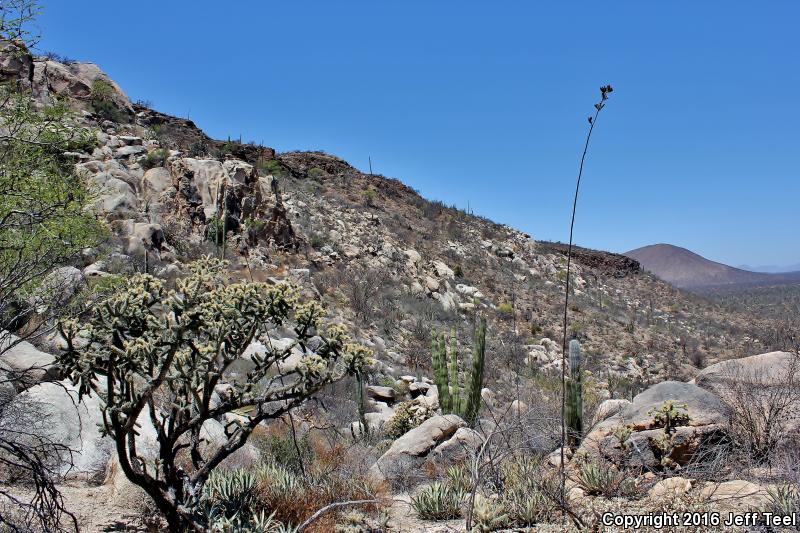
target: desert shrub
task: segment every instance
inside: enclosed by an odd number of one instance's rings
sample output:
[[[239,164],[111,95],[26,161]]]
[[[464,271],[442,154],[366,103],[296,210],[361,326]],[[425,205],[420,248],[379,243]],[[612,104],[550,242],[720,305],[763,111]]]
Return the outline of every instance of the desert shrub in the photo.
[[[142,160],[141,164],[142,168],[146,170],[158,167],[164,167],[169,156],[169,150],[165,148],[157,148],[157,149],[150,151]]]
[[[284,433],[272,433],[260,442],[259,448],[275,463],[286,467],[294,473],[302,473],[304,469],[304,465],[313,462],[314,456],[314,451],[311,443],[310,434],[306,432],[294,439],[290,432]]]
[[[414,510],[421,519],[434,521],[455,519],[461,517],[461,505],[465,497],[465,493],[456,489],[448,484],[436,482],[424,488],[416,495],[411,498],[411,505]]]
[[[327,174],[325,171],[320,168],[316,167],[312,167],[308,172],[308,177],[315,180],[319,180],[324,178]]]
[[[723,375],[725,382],[721,395],[730,408],[730,433],[735,444],[742,454],[757,463],[770,464],[776,453],[781,451],[782,444],[787,442],[788,429],[798,418],[798,408],[800,404],[800,356],[792,355],[783,368],[774,368],[775,376],[766,376],[764,369],[759,372],[733,367]]]
[[[400,403],[397,407],[394,414],[386,423],[384,427],[384,433],[387,438],[392,439],[396,439],[411,430],[417,427],[436,413],[433,409],[415,400],[411,400]]]
[[[98,79],[92,83],[90,95],[90,104],[94,113],[103,120],[109,120],[116,123],[121,123],[127,121],[127,116],[117,105],[113,100],[114,89],[112,85],[104,80]]]
[[[512,304],[507,302],[503,302],[498,305],[497,310],[500,315],[504,317],[510,317],[513,315],[514,311]]]
[[[276,531],[289,531],[310,517],[316,510],[337,501],[373,499],[378,490],[366,479],[366,469],[353,466],[357,458],[349,456],[345,449],[337,445],[327,448],[307,463],[304,476],[300,471],[269,458],[260,464],[246,469],[224,470],[214,472],[204,487],[202,499],[203,510],[212,520],[215,525],[232,525],[233,529],[223,529],[220,531],[243,531],[256,533]],[[331,531],[337,513],[333,513],[328,517],[313,524],[312,531]],[[373,506],[364,510],[373,514],[377,508]],[[265,524],[270,527],[264,530],[258,527]]]
[[[266,159],[258,162],[257,168],[263,175],[271,175],[278,178],[286,177],[288,173],[287,169],[277,160],[273,159]]]
[[[365,205],[371,207],[374,205],[375,200],[377,196],[377,192],[372,187],[368,187],[368,188],[362,191],[362,195],[363,199]]]
[[[316,250],[320,250],[326,243],[325,237],[321,233],[315,232],[311,232],[309,240],[309,243],[312,248]]]

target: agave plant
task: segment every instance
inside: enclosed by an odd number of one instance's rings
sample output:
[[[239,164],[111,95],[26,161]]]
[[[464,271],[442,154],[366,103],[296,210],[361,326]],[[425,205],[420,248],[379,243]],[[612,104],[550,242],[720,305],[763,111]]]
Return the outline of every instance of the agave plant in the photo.
[[[420,518],[427,520],[446,520],[459,518],[461,515],[461,505],[465,495],[463,491],[454,488],[448,484],[436,482],[421,490],[417,495],[412,497],[411,502],[412,507],[417,513]]]
[[[509,517],[504,506],[503,502],[493,498],[486,497],[480,494],[476,494],[474,500],[472,517],[473,521],[472,532],[479,533],[489,533],[507,527],[509,521]]]

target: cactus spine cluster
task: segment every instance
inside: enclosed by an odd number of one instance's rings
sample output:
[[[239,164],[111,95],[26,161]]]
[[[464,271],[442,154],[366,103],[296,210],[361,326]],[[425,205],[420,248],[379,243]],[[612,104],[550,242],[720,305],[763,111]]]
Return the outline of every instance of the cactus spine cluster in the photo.
[[[469,425],[473,425],[477,418],[481,403],[481,392],[483,385],[485,362],[485,352],[486,318],[482,317],[474,339],[470,374],[463,389],[459,381],[459,366],[455,330],[451,332],[449,347],[444,335],[439,335],[434,332],[432,336],[432,362],[435,381],[439,395],[439,403],[444,414],[457,414],[463,417]]]
[[[583,410],[582,387],[581,370],[582,358],[579,340],[574,339],[569,342],[569,359],[570,375],[567,385],[566,419],[567,433],[567,444],[572,447],[579,446],[583,433]]]

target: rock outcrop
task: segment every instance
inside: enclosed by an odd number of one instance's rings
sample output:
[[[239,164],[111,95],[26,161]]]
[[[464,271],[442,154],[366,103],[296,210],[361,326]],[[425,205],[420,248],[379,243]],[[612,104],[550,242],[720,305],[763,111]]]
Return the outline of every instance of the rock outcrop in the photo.
[[[390,448],[384,453],[370,469],[370,477],[376,481],[389,481],[395,486],[416,484],[424,480],[424,474],[421,469],[428,455],[438,446],[448,441],[460,428],[464,428],[466,424],[458,415],[437,415],[427,420],[417,427],[409,431],[394,441]]]
[[[635,397],[632,403],[623,407],[620,411],[601,422],[585,437],[577,454],[603,458],[617,464],[640,465],[652,468],[660,468],[662,456],[683,466],[693,459],[698,459],[700,451],[722,440],[725,435],[725,426],[728,420],[728,407],[716,395],[693,384],[668,381],[653,386]],[[657,423],[651,411],[662,406],[668,399],[678,404],[686,404],[689,420],[674,428],[669,450],[665,451],[659,447],[664,431],[663,426]],[[623,443],[617,431],[627,426],[631,432]]]

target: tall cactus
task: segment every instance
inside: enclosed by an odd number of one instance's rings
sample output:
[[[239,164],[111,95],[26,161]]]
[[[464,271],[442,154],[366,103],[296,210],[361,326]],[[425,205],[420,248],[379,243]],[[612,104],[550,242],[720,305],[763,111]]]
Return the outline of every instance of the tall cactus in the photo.
[[[463,411],[463,418],[470,426],[474,425],[480,408],[482,399],[481,392],[483,386],[485,357],[486,318],[482,316],[479,326],[475,333],[472,358],[472,366],[469,378],[466,387],[466,404]]]
[[[457,347],[456,331],[452,328],[449,351],[449,378],[450,392],[451,412],[456,413],[461,413],[462,408],[461,401],[461,387],[459,381],[459,373]]]
[[[449,413],[453,412],[450,392],[450,387],[447,364],[446,347],[444,337],[439,335],[433,331],[432,336],[431,350],[432,358],[432,364],[434,372],[434,377],[438,392],[440,405],[443,413]]]
[[[571,447],[577,447],[582,439],[583,427],[583,410],[582,387],[581,370],[582,358],[579,340],[574,339],[569,342],[569,357],[570,377],[567,383],[566,421],[567,433],[567,444]]]
[[[355,376],[355,391],[357,407],[358,411],[359,423],[362,435],[369,435],[369,427],[366,421],[365,415],[366,413],[366,408],[364,394],[363,372],[357,372]]]
[[[452,330],[448,348],[444,336],[433,332],[431,347],[432,363],[436,385],[439,393],[439,402],[443,414],[457,414],[463,417],[468,424],[473,425],[477,418],[481,403],[481,392],[483,384],[485,361],[485,348],[486,320],[482,317],[480,325],[475,334],[470,374],[463,389],[459,380],[459,366],[456,333]]]

